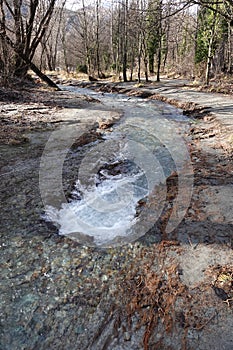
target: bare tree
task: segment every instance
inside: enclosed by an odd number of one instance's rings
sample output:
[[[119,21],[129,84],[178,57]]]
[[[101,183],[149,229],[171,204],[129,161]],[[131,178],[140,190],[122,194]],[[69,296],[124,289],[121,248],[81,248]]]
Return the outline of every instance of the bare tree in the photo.
[[[64,13],[64,8],[66,0],[65,0],[61,3],[62,4],[54,9],[54,13],[50,21],[48,29],[42,39],[40,45],[41,43],[41,49],[40,66],[42,69],[42,67],[51,71],[55,70],[57,63],[57,58],[59,42],[61,37],[61,34],[63,26],[62,25]]]
[[[136,72],[140,82],[143,71],[146,81],[149,80],[149,74],[156,74],[156,78],[159,82],[161,70],[182,75],[193,76],[195,68],[195,53],[197,25],[197,13],[193,10],[200,6],[204,7],[216,13],[219,19],[223,17],[228,26],[226,33],[222,36],[214,55],[211,60],[211,70],[214,63],[217,70],[226,67],[229,72],[232,68],[232,28],[233,8],[231,0],[221,0],[221,4],[215,6],[220,0],[163,0],[111,0],[111,6],[107,7],[104,1],[96,0],[92,2],[85,0],[80,0],[81,7],[75,11],[66,11],[61,22],[61,43],[56,46],[62,48],[64,64],[67,70],[71,66],[87,71],[89,75],[103,76],[102,72],[113,70],[118,75],[122,73],[124,81],[131,80]],[[44,54],[48,58],[51,47],[52,34],[46,36]],[[50,69],[53,65],[47,60],[47,64]],[[10,0],[1,0],[5,2]]]
[[[46,79],[43,74],[32,62],[35,52],[46,32],[53,13],[56,0],[46,1],[30,0],[30,2],[21,0],[14,0],[10,2],[7,0],[2,0],[1,5],[0,30],[0,35],[2,43],[6,44],[14,50],[15,55],[13,71],[13,75],[20,77],[24,77],[27,73],[29,67],[33,70],[51,85],[55,85],[57,88],[56,84],[52,83],[50,79]]]

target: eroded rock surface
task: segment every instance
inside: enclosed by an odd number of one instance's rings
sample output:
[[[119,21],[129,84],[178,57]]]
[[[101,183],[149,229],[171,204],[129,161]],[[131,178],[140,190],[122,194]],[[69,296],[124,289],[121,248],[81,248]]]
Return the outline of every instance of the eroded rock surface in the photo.
[[[42,219],[43,208],[39,188],[39,174],[40,159],[51,133],[58,126],[79,125],[83,138],[77,139],[74,147],[81,147],[80,152],[70,153],[64,172],[64,189],[68,196],[72,189],[70,184],[77,176],[77,168],[90,144],[99,138],[99,126],[109,127],[118,117],[110,111],[103,111],[99,102],[63,92],[43,99],[42,104],[23,105],[18,101],[2,103],[2,123],[9,123],[9,132],[14,131],[13,124],[17,127],[18,120],[25,121],[26,126],[19,122],[19,130],[22,126],[28,141],[24,143],[6,142],[8,136],[2,139],[1,150],[1,257],[2,276],[1,289],[1,319],[0,336],[1,348],[8,350],[21,349],[109,349],[114,350],[169,349],[230,350],[233,346],[232,330],[233,270],[232,237],[233,233],[232,212],[232,111],[228,97],[204,94],[182,88],[183,84],[173,84],[149,88],[150,96],[157,95],[179,101],[192,109],[195,102],[195,117],[199,108],[198,118],[191,124],[188,137],[194,172],[194,185],[191,203],[184,219],[176,230],[169,234],[164,231],[177,190],[177,183],[175,175],[169,179],[167,199],[168,204],[159,221],[140,241],[117,248],[97,249],[79,245],[69,238],[58,236],[57,229]],[[107,90],[130,93],[131,87],[108,84]],[[212,109],[203,114],[201,106]],[[37,122],[44,127],[36,133]],[[31,130],[34,115],[37,119]],[[26,117],[18,117],[24,112]],[[8,137],[14,139],[14,133]]]

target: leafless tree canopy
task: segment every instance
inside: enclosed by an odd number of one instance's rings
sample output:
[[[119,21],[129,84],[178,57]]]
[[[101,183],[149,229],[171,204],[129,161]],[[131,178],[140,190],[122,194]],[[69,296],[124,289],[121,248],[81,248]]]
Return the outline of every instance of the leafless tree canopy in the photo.
[[[1,75],[3,80],[11,76],[21,76],[26,74],[31,62],[41,69],[55,70],[59,68],[68,71],[77,71],[101,78],[109,74],[114,74],[126,81],[135,77],[140,81],[143,76],[147,81],[151,75],[155,75],[159,81],[161,72],[170,75],[181,75],[191,77],[198,75],[205,77],[207,84],[212,74],[227,73],[232,74],[232,56],[233,0],[111,0],[107,1],[101,0],[77,0],[77,5],[74,9],[68,8],[64,1],[54,0],[0,0],[0,11],[1,41],[0,61]]]

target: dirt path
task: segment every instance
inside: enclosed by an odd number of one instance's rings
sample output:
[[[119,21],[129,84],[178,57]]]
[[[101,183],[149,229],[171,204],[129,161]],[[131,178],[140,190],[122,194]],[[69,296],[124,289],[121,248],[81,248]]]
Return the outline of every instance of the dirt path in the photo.
[[[79,114],[80,109],[100,109],[99,102],[63,92],[28,94],[22,104],[20,92],[18,101],[5,100],[1,104],[1,122],[10,127],[2,135],[2,146],[1,193],[2,197],[1,206],[2,221],[1,230],[2,299],[0,304],[1,310],[1,348],[8,350],[20,349],[107,349],[116,350],[167,349],[231,350],[233,346],[232,328],[233,268],[232,238],[233,234],[232,143],[232,108],[231,97],[197,92],[184,86],[184,82],[170,81],[156,87],[152,86],[136,88],[130,84],[96,84],[95,89],[122,92],[132,95],[163,99],[184,108],[194,118],[189,131],[189,145],[194,171],[194,186],[192,199],[188,212],[179,227],[169,235],[165,235],[163,228],[169,212],[164,212],[159,223],[139,242],[118,248],[100,250],[77,245],[74,241],[57,235],[55,228],[46,224],[40,217],[43,207],[40,197],[38,182],[38,174],[41,154],[51,131],[60,123],[78,123],[84,128],[88,127],[82,145],[96,138],[96,133],[90,135],[90,127],[96,128],[98,114],[87,120]],[[168,200],[172,202],[177,185],[176,179],[171,177],[168,183]],[[72,154],[66,166],[80,163],[82,154]],[[40,138],[31,137],[27,132],[29,127],[32,132],[38,127]],[[69,191],[68,181],[77,175],[72,169],[64,186]],[[106,111],[105,120],[113,117],[111,111]],[[23,131],[30,142],[21,138]],[[35,124],[31,119],[32,114],[35,118]],[[20,136],[14,136],[12,129]]]

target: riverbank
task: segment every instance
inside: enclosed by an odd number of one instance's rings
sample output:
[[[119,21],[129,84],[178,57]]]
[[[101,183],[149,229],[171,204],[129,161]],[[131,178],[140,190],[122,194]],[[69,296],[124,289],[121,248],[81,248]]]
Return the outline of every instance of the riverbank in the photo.
[[[200,91],[200,89],[191,84],[186,80],[174,80],[164,79],[164,81],[158,83],[156,82],[140,84],[140,85],[133,83],[104,83],[98,82],[94,83],[84,82],[74,82],[71,84],[83,87],[90,87],[99,91],[127,94],[129,96],[134,96],[151,99],[159,100],[173,105],[183,110],[183,114],[208,122],[214,122],[213,127],[217,133],[221,132],[222,146],[230,151],[232,150],[233,144],[232,138],[233,128],[233,111],[232,94],[213,93]]]
[[[232,334],[233,262],[232,245],[233,224],[232,219],[233,206],[232,199],[232,134],[231,103],[229,97],[211,95],[189,91],[183,82],[172,81],[155,88],[119,84],[87,85],[97,90],[127,93],[129,98],[136,95],[148,98],[168,99],[181,107],[193,118],[188,133],[190,153],[194,170],[194,187],[191,203],[183,221],[170,235],[163,230],[169,211],[165,212],[157,224],[146,236],[144,240],[118,248],[101,250],[79,245],[68,238],[57,235],[57,229],[42,220],[43,204],[40,199],[38,176],[41,155],[51,132],[59,125],[78,123],[86,136],[78,145],[87,145],[97,139],[99,127],[109,128],[121,115],[101,105],[100,100],[66,92],[52,92],[42,91],[25,94],[25,101],[5,101],[0,105],[3,109],[1,115],[10,129],[1,146],[2,155],[1,210],[3,220],[1,228],[2,254],[2,313],[1,340],[3,349],[51,349],[128,349],[132,350],[151,349],[232,349]],[[171,177],[168,184],[168,200],[173,201],[177,185],[175,178]],[[22,127],[18,133],[25,138],[16,143],[7,141],[13,138],[10,131]],[[70,166],[79,164],[83,156],[81,152],[70,156]],[[77,174],[72,170],[67,180],[64,175],[64,188],[69,191],[69,180]],[[36,123],[30,124],[33,115]],[[32,133],[38,129],[37,137]]]

